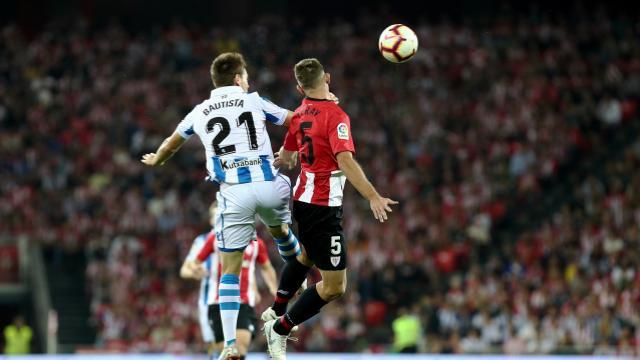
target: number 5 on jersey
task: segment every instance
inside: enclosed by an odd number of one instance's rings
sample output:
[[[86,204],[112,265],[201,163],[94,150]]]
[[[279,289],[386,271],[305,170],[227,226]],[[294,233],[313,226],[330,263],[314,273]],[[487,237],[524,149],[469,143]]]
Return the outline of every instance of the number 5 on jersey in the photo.
[[[331,237],[331,254],[334,255],[340,255],[340,254],[342,250],[342,246],[340,241],[341,237],[338,235]]]
[[[332,256],[330,258],[331,264],[335,267],[337,267],[340,262],[341,258],[340,254],[342,253],[342,248],[341,237],[340,235],[336,235],[331,237],[331,244],[330,251]]]
[[[314,156],[313,145],[311,136],[307,135],[306,130],[311,130],[313,123],[311,122],[301,122],[300,125],[300,131],[303,135],[301,143],[302,147],[307,143],[307,153],[301,153],[302,162],[303,161],[310,165],[312,165],[314,161]]]

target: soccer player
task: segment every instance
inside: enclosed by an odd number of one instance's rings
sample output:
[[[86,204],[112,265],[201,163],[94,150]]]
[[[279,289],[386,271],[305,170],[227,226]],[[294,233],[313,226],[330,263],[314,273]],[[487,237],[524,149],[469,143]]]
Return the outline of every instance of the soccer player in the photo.
[[[251,339],[255,333],[257,319],[254,308],[257,301],[258,295],[255,277],[256,263],[260,268],[262,276],[271,294],[275,295],[277,287],[276,273],[270,262],[265,244],[262,239],[256,237],[255,241],[251,241],[244,251],[242,267],[240,278],[240,300],[241,304],[237,324],[237,346],[240,359],[244,359],[248,351]],[[215,236],[211,236],[206,242],[189,266],[195,274],[205,274],[211,281],[211,286],[208,290],[208,317],[215,341],[213,351],[219,351],[223,349],[223,343],[224,339],[220,313],[220,303],[225,301],[224,296],[224,290],[219,292],[217,288],[220,284],[221,275],[220,252],[216,251]],[[204,267],[209,265],[209,270]]]
[[[387,213],[392,211],[390,206],[398,202],[381,196],[369,181],[354,157],[355,150],[350,128],[350,119],[336,103],[328,100],[330,77],[317,59],[305,59],[295,65],[294,71],[298,89],[305,97],[293,118],[278,158],[283,167],[295,165],[296,153],[300,153],[301,171],[294,190],[293,214],[298,224],[298,235],[308,258],[320,271],[322,280],[306,289],[290,309],[286,310],[288,299],[280,294],[291,294],[300,286],[301,276],[290,272],[291,266],[284,267],[274,305],[263,313],[263,318],[270,318],[274,313],[278,318],[266,321],[263,330],[266,337],[270,355],[275,360],[286,359],[286,341],[292,328],[319,313],[323,306],[341,296],[346,290],[346,247],[341,223],[343,188],[347,179],[363,197],[369,200],[374,217],[381,222],[387,221]],[[299,261],[296,266],[304,267]],[[304,271],[296,270],[305,274],[308,267]]]
[[[225,347],[220,356],[220,360],[238,360],[240,356],[236,345],[236,324],[240,307],[240,286],[239,277],[241,270],[244,250],[255,237],[255,215],[258,215],[276,241],[280,253],[287,261],[300,255],[301,249],[297,239],[290,230],[291,217],[289,207],[291,184],[286,177],[278,173],[273,164],[274,159],[269,138],[266,129],[266,122],[287,126],[294,114],[262,98],[256,93],[248,93],[249,85],[245,59],[238,53],[224,53],[215,58],[211,67],[211,77],[215,88],[210,97],[198,105],[181,121],[172,135],[166,138],[155,153],[145,154],[141,161],[150,166],[161,165],[173,155],[192,134],[197,134],[205,148],[209,178],[221,184],[217,197],[218,204],[215,234],[222,264],[222,276],[220,282],[220,296],[224,296],[225,301],[220,303],[220,313],[225,342]]]
[[[197,256],[207,242],[212,240],[215,236],[213,230],[208,233],[204,233],[197,236],[194,240],[190,248],[189,252],[180,269],[180,277],[184,279],[195,279],[201,281],[198,302],[198,308],[199,322],[203,340],[207,345],[208,354],[211,356],[215,350],[213,346],[214,335],[208,320],[209,293],[214,284],[211,283],[216,279],[205,275],[211,272],[212,266],[212,260],[208,259],[200,266],[197,265]],[[218,205],[214,202],[209,209],[209,221],[212,228],[215,223],[215,210]]]

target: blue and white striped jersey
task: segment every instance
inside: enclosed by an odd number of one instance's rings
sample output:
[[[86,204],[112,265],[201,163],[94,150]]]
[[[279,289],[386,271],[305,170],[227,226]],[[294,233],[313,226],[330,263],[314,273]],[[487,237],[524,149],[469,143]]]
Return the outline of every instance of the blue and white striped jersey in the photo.
[[[214,89],[211,93],[211,97],[198,105],[181,121],[176,130],[185,139],[197,133],[205,148],[209,178],[220,183],[237,184],[273,180],[278,171],[273,166],[273,155],[270,141],[266,127],[266,120],[277,125],[282,125],[285,121],[288,111],[260,97],[257,92],[247,93],[239,86],[226,86]]]
[[[210,291],[211,287],[215,287],[215,282],[216,278],[211,276],[206,276],[201,280],[198,304],[206,307],[209,302]],[[194,239],[188,254],[185,260],[192,261],[196,261],[197,256],[204,246],[206,244],[208,233],[204,233],[199,235]],[[210,274],[213,268],[214,256],[211,254],[203,264],[208,273]]]

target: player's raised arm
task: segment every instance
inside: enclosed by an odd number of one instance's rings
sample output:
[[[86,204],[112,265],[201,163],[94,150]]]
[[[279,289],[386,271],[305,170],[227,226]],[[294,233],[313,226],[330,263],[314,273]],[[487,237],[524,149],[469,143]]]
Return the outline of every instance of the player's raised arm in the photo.
[[[352,153],[348,151],[344,151],[337,154],[337,160],[339,167],[346,177],[349,182],[355,187],[358,192],[370,202],[370,206],[375,218],[381,222],[387,221],[387,212],[393,212],[389,205],[398,204],[398,202],[381,196],[367,178],[360,166],[354,158]]]
[[[177,152],[184,143],[187,140],[181,136],[178,132],[174,132],[172,135],[164,140],[155,153],[149,153],[142,156],[141,162],[147,165],[152,166],[162,165],[172,156]]]
[[[187,139],[188,140],[194,133],[193,126],[194,120],[195,108],[179,123],[172,135],[165,139],[155,153],[144,154],[141,160],[145,165],[153,166],[162,165],[172,156],[177,152]]]

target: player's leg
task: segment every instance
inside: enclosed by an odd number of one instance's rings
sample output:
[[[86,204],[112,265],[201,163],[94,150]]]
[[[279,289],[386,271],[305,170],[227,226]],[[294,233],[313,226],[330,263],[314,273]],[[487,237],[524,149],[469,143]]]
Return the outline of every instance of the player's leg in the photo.
[[[237,347],[241,357],[241,359],[244,359],[247,355],[252,337],[252,333],[248,330],[244,329],[238,329],[237,332]]]
[[[222,267],[222,274],[218,288],[221,321],[225,347],[221,354],[220,359],[238,359],[236,344],[236,327],[240,305],[240,275],[244,249],[255,235],[255,229],[254,224],[256,203],[252,184],[245,184],[225,187],[218,192],[218,217],[216,221],[216,239]]]
[[[221,251],[220,256],[222,267],[222,275],[220,279],[218,292],[220,304],[220,311],[223,333],[225,341],[225,346],[235,345],[236,339],[236,325],[240,304],[240,283],[239,279],[243,258],[243,251],[235,251],[225,252]]]
[[[294,327],[309,319],[320,312],[321,308],[331,301],[335,300],[344,294],[346,287],[346,269],[340,270],[321,270],[323,280],[311,286],[304,291],[286,314],[278,319],[266,322],[263,329],[267,342],[268,350],[273,360],[279,360],[286,359],[286,341]]]
[[[304,283],[308,272],[313,263],[307,256],[303,247],[301,254],[296,258],[285,263],[282,269],[277,291],[273,304],[270,309],[267,309],[262,317],[262,321],[267,321],[283,315],[286,311],[290,300],[295,296],[299,289],[305,290],[306,287]]]
[[[291,308],[281,318],[265,323],[264,331],[271,356],[275,359],[284,359],[286,355],[286,340],[292,328],[319,313],[321,308],[329,302],[341,296],[346,288],[346,246],[341,226],[342,209],[338,207],[327,207],[297,202],[294,202],[294,213],[299,226],[302,242],[307,252],[308,256],[321,271],[322,281],[308,288],[300,296]]]
[[[247,354],[250,347],[250,343],[255,334],[257,323],[257,319],[254,308],[247,304],[243,304],[242,303],[238,320],[237,331],[237,345],[240,355],[244,358]]]
[[[322,277],[321,281],[307,288],[300,296],[294,304],[281,319],[274,324],[274,331],[281,335],[288,335],[293,327],[302,323],[320,312],[321,308],[330,302],[342,296],[346,289],[346,269],[342,270],[320,270]]]
[[[271,234],[274,238],[281,256],[285,261],[281,276],[274,306],[263,313],[262,319],[266,321],[284,314],[289,301],[304,282],[309,269],[313,264],[307,257],[302,246],[289,227],[291,223],[291,212],[289,208],[289,203],[291,192],[291,184],[285,176],[278,175],[273,182],[265,183],[265,189],[259,198],[261,206],[257,210],[262,222],[267,225]]]
[[[268,225],[268,229],[276,244],[279,253],[285,262],[292,260],[301,255],[301,248],[298,239],[292,231],[287,223],[282,223],[274,225]]]
[[[216,354],[220,354],[224,347],[224,338],[222,329],[222,325],[220,317],[220,310],[218,304],[213,304],[208,306],[208,316],[209,324],[213,334],[213,340],[211,344],[209,350],[213,360],[215,355]]]
[[[207,351],[210,359],[214,353],[213,347],[214,341],[214,337],[213,330],[210,324],[208,316],[208,305],[204,303],[201,298],[198,304],[199,323],[201,330],[203,342],[207,345]]]
[[[260,205],[258,209],[258,213],[262,222],[267,226],[269,231],[276,243],[279,253],[285,262],[292,260],[301,254],[301,248],[298,240],[290,228],[291,220],[291,213],[289,208],[289,204],[291,196],[291,184],[289,178],[279,173],[273,181],[263,183],[265,189],[260,193],[258,197]]]

